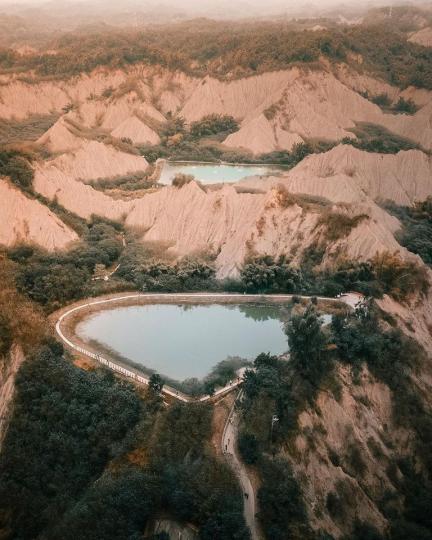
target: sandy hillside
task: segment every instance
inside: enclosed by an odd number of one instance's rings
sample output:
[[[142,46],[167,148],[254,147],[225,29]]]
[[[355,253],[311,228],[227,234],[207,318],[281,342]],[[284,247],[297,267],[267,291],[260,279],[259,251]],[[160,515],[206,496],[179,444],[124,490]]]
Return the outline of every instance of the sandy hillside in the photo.
[[[37,167],[37,174],[42,173],[47,176],[54,176],[57,174],[61,174],[71,179],[78,179],[86,181],[101,178],[112,178],[117,176],[135,172],[142,172],[147,168],[148,164],[146,160],[139,156],[120,151],[110,145],[105,144],[101,142],[84,140],[78,149],[61,155]]]
[[[290,149],[294,144],[310,138],[338,140],[353,135],[349,130],[359,122],[377,123],[417,141],[427,148],[432,147],[432,106],[431,93],[406,89],[407,96],[414,96],[421,108],[414,116],[384,114],[380,108],[362,96],[360,92],[387,93],[394,101],[401,95],[400,91],[365,74],[355,75],[347,68],[340,67],[337,71],[293,69],[268,73],[228,82],[207,77],[199,81],[180,73],[134,66],[128,70],[100,70],[71,80],[68,87],[62,83],[41,82],[30,85],[14,79],[0,87],[0,117],[17,114],[17,100],[11,93],[21,93],[22,102],[21,115],[52,110],[62,111],[66,104],[74,104],[39,141],[56,155],[35,165],[34,190],[51,199],[55,198],[67,209],[85,218],[97,214],[114,219],[125,218],[127,223],[142,230],[144,239],[170,242],[177,253],[185,253],[209,247],[219,253],[217,261],[220,276],[234,274],[250,248],[262,253],[292,253],[299,260],[303,251],[313,242],[323,238],[318,225],[322,208],[297,204],[283,206],[278,199],[278,185],[282,184],[288,192],[324,198],[335,205],[346,204],[342,209],[351,216],[362,214],[366,216],[347,237],[327,247],[327,257],[334,256],[338,248],[347,250],[349,256],[362,259],[372,257],[376,251],[400,249],[393,235],[400,224],[375,203],[389,198],[398,204],[411,204],[432,194],[432,175],[431,158],[421,151],[401,152],[395,156],[362,152],[349,145],[339,145],[329,152],[310,156],[282,177],[249,180],[241,183],[242,189],[258,188],[262,193],[240,193],[232,186],[206,192],[193,183],[180,189],[166,187],[136,199],[116,200],[82,183],[102,178],[113,178],[143,171],[149,166],[144,159],[93,139],[101,133],[111,134],[118,139],[127,138],[138,144],[158,144],[160,140],[157,131],[166,120],[165,114],[178,111],[190,122],[210,113],[231,114],[239,120],[240,129],[225,139],[226,146],[245,149],[257,154],[280,149]]]
[[[175,112],[179,104],[183,103],[199,82],[199,79],[192,79],[179,72],[172,72],[153,66],[133,65],[126,70],[116,69],[98,68],[89,74],[85,74],[65,80],[37,81],[27,82],[25,78],[12,75],[3,78],[0,90],[0,118],[15,119],[19,120],[35,114],[50,114],[54,112],[61,113],[65,107],[72,105],[76,107],[85,104],[90,104],[89,109],[96,109],[99,102],[105,102],[116,101],[129,94],[128,100],[149,104],[150,108],[144,111],[147,115],[152,109],[161,110],[163,114],[169,111]],[[32,74],[26,74],[29,79]],[[153,116],[158,115],[153,110]],[[157,106],[153,107],[154,102]]]
[[[256,154],[282,149],[290,149],[295,142],[309,138],[336,140],[354,136],[349,130],[355,127],[355,122],[366,122],[382,125],[397,133],[411,138],[428,149],[432,147],[432,132],[424,126],[430,124],[430,112],[431,94],[423,92],[417,99],[422,108],[413,117],[406,115],[384,114],[380,108],[359,93],[368,91],[372,95],[386,93],[395,100],[401,93],[389,85],[366,76],[354,75],[347,70],[341,69],[338,77],[327,71],[304,71],[294,68],[287,71],[274,72],[230,82],[224,82],[208,77],[199,85],[184,104],[181,114],[190,122],[210,113],[229,114],[241,121],[240,129],[224,141],[227,146],[245,148]]]
[[[110,133],[115,137],[120,139],[125,138],[129,139],[136,144],[142,144],[155,145],[160,143],[160,138],[158,134],[138,118],[135,115],[127,118]]]
[[[77,150],[83,143],[82,138],[78,137],[71,132],[70,127],[65,117],[60,118],[52,127],[39,138],[37,142],[47,148],[50,152],[57,153],[63,153],[69,151]]]
[[[399,451],[406,455],[413,451],[410,441],[413,435],[409,430],[403,429],[394,422],[392,411],[392,394],[387,386],[375,380],[365,367],[361,375],[361,383],[355,384],[349,370],[341,367],[338,372],[342,390],[340,399],[336,400],[330,391],[319,392],[315,407],[306,409],[299,417],[300,432],[295,441],[295,454],[297,458],[287,455],[297,473],[302,475],[304,496],[313,529],[323,528],[337,538],[351,529],[356,519],[372,524],[379,530],[385,530],[388,521],[376,501],[382,500],[386,493],[394,493],[397,497],[387,465],[397,457]],[[356,500],[356,505],[347,505],[343,520],[332,519],[325,503],[330,492],[341,494],[349,500]],[[363,467],[362,475],[357,473],[350,458],[353,447],[360,450]],[[319,437],[314,437],[311,445],[311,434],[321,433]],[[334,456],[339,456],[339,462],[335,462]]]
[[[393,236],[400,224],[374,202],[380,199],[389,199],[401,204],[411,204],[432,194],[431,160],[419,151],[400,152],[396,155],[371,154],[357,150],[349,145],[341,145],[324,154],[312,155],[282,177],[263,179],[256,178],[241,182],[242,187],[260,188],[264,193],[238,193],[234,186],[225,186],[218,190],[206,192],[193,182],[180,189],[168,186],[137,199],[126,201],[116,200],[78,181],[58,167],[40,167],[36,170],[35,189],[50,199],[56,197],[63,206],[87,219],[93,212],[116,220],[126,215],[126,223],[145,231],[143,239],[170,242],[175,252],[183,254],[208,247],[218,253],[217,262],[220,276],[234,275],[250,248],[260,253],[280,254],[291,253],[297,257],[312,243],[323,238],[318,224],[323,208],[318,205],[303,208],[300,204],[285,204],[278,193],[280,183],[289,192],[321,197],[336,205],[333,210],[347,213],[351,216],[362,214],[368,216],[353,229],[348,237],[327,245],[327,255],[332,256],[342,247],[350,257],[362,259],[370,258],[378,251],[402,249]]]
[[[410,41],[426,47],[431,47],[432,45],[432,28],[430,27],[426,27],[416,32],[412,35],[410,37],[408,41]]]
[[[70,243],[78,238],[75,232],[68,227],[44,205],[35,200],[28,198],[17,189],[2,179],[0,183],[0,215],[2,219],[2,224],[0,228],[0,244],[11,246],[20,242],[34,243],[49,250],[60,249],[64,248]]]
[[[246,179],[240,183],[245,187],[268,189],[282,183],[290,192],[307,194],[326,198],[334,202],[342,202],[359,204],[368,201],[392,201],[399,205],[411,205],[416,201],[421,201],[432,194],[432,159],[423,152],[416,150],[402,151],[395,155],[370,153],[359,150],[350,145],[338,145],[329,151],[321,154],[313,154],[307,157],[295,167],[282,176],[263,179],[256,178]]]
[[[416,150],[402,151],[394,155],[375,154],[359,150],[350,145],[339,145],[328,152],[309,156],[295,168],[287,174],[283,182],[290,191],[298,192],[302,190],[307,193],[324,196],[334,201],[361,202],[365,196],[374,200],[390,200],[400,205],[410,205],[417,200],[421,201],[432,194],[432,159],[422,152]],[[344,176],[347,182],[345,190],[341,190],[335,178]]]
[[[332,66],[323,64],[322,70],[307,70],[298,68],[266,73],[237,80],[223,81],[208,76],[202,79],[192,78],[178,72],[171,73],[166,70],[137,66],[122,70],[100,70],[65,81],[43,81],[30,84],[13,77],[6,78],[0,89],[0,118],[21,119],[36,114],[67,113],[68,117],[87,128],[96,128],[120,138],[124,137],[141,144],[159,144],[158,128],[165,122],[167,113],[182,115],[189,123],[212,113],[233,115],[240,123],[240,129],[225,140],[226,146],[246,149],[256,154],[278,150],[289,150],[298,141],[313,138],[336,141],[352,135],[351,130],[357,121],[379,124],[401,135],[409,137],[428,149],[432,149],[431,111],[432,93],[410,87],[403,91],[363,73],[359,74],[344,65]],[[372,97],[385,92],[394,103],[401,96],[415,101],[420,109],[414,116],[387,114],[365,97],[366,93]],[[56,131],[46,134],[44,140],[57,152],[74,146],[74,141],[64,141],[69,135],[61,132],[65,126],[60,123],[54,126],[64,144],[56,143]]]

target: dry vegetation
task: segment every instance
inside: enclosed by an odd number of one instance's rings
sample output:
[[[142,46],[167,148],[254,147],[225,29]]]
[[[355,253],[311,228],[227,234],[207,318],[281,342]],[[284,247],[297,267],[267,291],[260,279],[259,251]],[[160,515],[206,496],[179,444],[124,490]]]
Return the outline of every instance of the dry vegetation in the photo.
[[[53,125],[58,118],[59,114],[49,114],[51,115],[31,116],[23,121],[0,119],[0,144],[7,144],[25,141],[35,141]]]
[[[365,214],[356,215],[351,217],[341,212],[327,211],[321,215],[317,222],[317,227],[324,226],[326,238],[329,241],[336,241],[348,236],[352,230],[358,226],[363,221],[369,219],[369,216]]]
[[[25,351],[29,351],[39,344],[46,332],[46,323],[41,310],[40,310],[23,295],[19,294],[15,286],[15,277],[16,269],[14,264],[5,255],[0,253],[0,355],[6,353],[9,349],[13,342],[19,343]]]
[[[0,67],[3,71],[34,70],[41,77],[63,77],[89,71],[100,66],[122,67],[129,64],[144,63],[163,66],[174,70],[179,69],[193,75],[202,76],[208,74],[222,78],[235,78],[273,70],[283,69],[298,64],[308,65],[312,70],[323,58],[351,63],[354,68],[367,68],[383,78],[401,87],[412,85],[432,89],[431,51],[414,43],[407,42],[405,35],[384,21],[380,26],[337,26],[312,32],[299,30],[298,25],[275,22],[238,23],[225,21],[221,23],[201,19],[174,25],[154,26],[135,31],[127,30],[90,31],[80,35],[79,47],[74,33],[64,35],[50,44],[57,54],[30,54],[23,56],[12,50],[0,51]],[[352,58],[362,58],[361,65]]]

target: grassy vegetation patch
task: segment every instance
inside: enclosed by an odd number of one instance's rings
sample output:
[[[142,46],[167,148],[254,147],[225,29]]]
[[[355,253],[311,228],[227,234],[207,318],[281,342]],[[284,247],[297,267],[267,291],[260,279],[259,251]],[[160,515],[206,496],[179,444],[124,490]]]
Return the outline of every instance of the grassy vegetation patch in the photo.
[[[424,262],[430,266],[432,265],[432,198],[430,197],[422,202],[418,202],[412,207],[402,207],[390,202],[384,203],[384,208],[399,219],[402,224],[402,229],[397,236],[400,243],[412,252],[417,254],[422,258]]]
[[[389,154],[395,154],[402,150],[421,149],[419,145],[411,140],[393,133],[387,129],[381,126],[375,124],[358,122],[356,126],[350,130],[356,135],[357,139],[349,138],[342,139],[344,144],[349,144],[361,150],[369,152]]]
[[[24,141],[35,141],[47,131],[57,120],[59,116],[58,114],[51,114],[47,115],[31,116],[21,121],[1,119],[0,122],[0,145],[5,144],[17,143]]]
[[[349,235],[353,229],[357,227],[362,221],[369,219],[369,216],[365,214],[360,214],[352,217],[340,212],[331,211],[322,214],[317,222],[317,227],[322,226],[325,228],[326,239],[329,241],[336,241]]]

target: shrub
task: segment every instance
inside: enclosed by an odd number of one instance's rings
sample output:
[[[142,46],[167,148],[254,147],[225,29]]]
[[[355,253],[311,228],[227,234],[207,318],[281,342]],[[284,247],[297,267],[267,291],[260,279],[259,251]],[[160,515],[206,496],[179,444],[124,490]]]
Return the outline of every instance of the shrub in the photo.
[[[416,293],[425,294],[428,289],[429,285],[426,269],[414,262],[401,259],[397,254],[392,254],[388,251],[375,256],[371,261],[376,278],[383,286],[384,291],[398,300],[404,300]]]
[[[391,105],[391,101],[387,93],[382,93],[380,94],[375,96],[371,98],[371,101],[377,105],[381,107],[388,107]]]
[[[347,453],[347,457],[346,455],[347,462],[350,468],[354,473],[356,475],[360,477],[364,474],[366,469],[366,465],[362,457],[360,448],[356,443],[352,443],[348,445]]]
[[[311,532],[307,524],[306,512],[300,488],[292,473],[289,463],[282,459],[264,459],[260,466],[260,471],[263,482],[258,492],[259,509],[258,517],[266,532],[268,537],[274,540],[285,540],[297,531],[299,538],[310,538]]]
[[[330,515],[334,519],[338,519],[344,515],[344,507],[342,502],[340,498],[336,493],[332,491],[327,494],[326,501],[326,507]]]
[[[412,252],[418,254],[426,264],[432,265],[432,196],[422,202],[418,202],[412,207],[400,207],[390,203],[385,204],[386,210],[398,217],[403,226],[401,231],[398,235],[398,239],[400,243]]]
[[[405,100],[403,97],[400,97],[398,101],[394,106],[393,109],[394,111],[409,114],[414,114],[416,113],[418,109],[416,105],[413,101],[412,99]]]
[[[172,181],[172,186],[173,186],[179,189],[193,181],[195,181],[195,177],[193,175],[189,175],[181,173],[177,173]]]
[[[238,130],[239,126],[235,119],[229,115],[212,114],[205,116],[201,120],[190,123],[190,134],[195,138],[199,138],[209,136],[223,132],[228,134]]]
[[[357,137],[357,139],[351,138],[344,138],[342,141],[343,144],[349,144],[359,149],[369,152],[391,154],[395,154],[402,150],[418,149],[419,145],[411,140],[393,133],[384,127],[369,123],[357,123],[356,128],[351,130]]]
[[[288,260],[282,256],[276,259],[270,256],[264,256],[249,259],[244,265],[241,270],[240,275],[241,280],[248,291],[255,292],[296,292],[301,289],[303,278],[300,271],[289,264]]]
[[[27,154],[21,154],[20,152],[13,150],[0,150],[0,176],[8,176],[14,184],[21,189],[28,190],[31,188],[34,174],[29,160],[30,156]]]
[[[352,217],[340,212],[326,212],[317,220],[317,226],[324,226],[326,229],[326,236],[328,241],[336,241],[349,235],[353,229],[357,227],[359,223],[369,218],[368,214],[360,214]]]
[[[8,319],[2,314],[0,314],[0,356],[5,355],[9,350],[12,344],[12,331]]]
[[[313,304],[309,304],[304,313],[300,315],[293,315],[287,327],[287,332],[290,351],[290,358],[295,370],[314,384],[318,384],[323,376],[328,370],[329,366],[327,357],[324,352],[326,339],[321,329],[322,323]]]

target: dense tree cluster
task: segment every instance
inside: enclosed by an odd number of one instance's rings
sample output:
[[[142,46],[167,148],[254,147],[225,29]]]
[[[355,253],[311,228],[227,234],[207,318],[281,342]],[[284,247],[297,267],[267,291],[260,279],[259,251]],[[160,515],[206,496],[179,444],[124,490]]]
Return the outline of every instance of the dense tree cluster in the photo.
[[[276,357],[265,354],[258,355],[254,363],[254,370],[247,370],[244,377],[243,390],[244,396],[240,405],[241,421],[239,440],[239,451],[244,461],[257,467],[263,482],[258,492],[259,508],[258,516],[269,538],[280,540],[287,538],[316,538],[309,527],[301,492],[298,483],[292,474],[289,463],[280,457],[274,457],[286,440],[297,433],[298,425],[298,415],[305,406],[313,402],[323,379],[327,377],[332,369],[329,353],[325,348],[325,340],[321,328],[321,322],[312,303],[303,313],[293,316],[293,322],[287,330],[289,340],[291,361],[287,362]]]
[[[91,482],[95,480],[115,453],[115,447],[138,421],[140,413],[140,401],[130,386],[115,380],[112,374],[103,372],[86,373],[63,360],[58,345],[43,349],[24,365],[16,380],[17,393],[13,415],[0,457],[0,498],[3,511],[2,518],[7,520],[2,527],[11,527],[17,538],[35,538],[44,530],[49,530],[76,501]]]
[[[251,292],[262,293],[280,292],[305,294],[310,295],[317,294],[329,296],[335,296],[340,293],[355,290],[369,296],[380,297],[384,294],[388,294],[399,300],[404,300],[415,294],[424,294],[428,288],[428,282],[425,269],[414,262],[401,259],[398,255],[386,252],[377,255],[368,261],[362,262],[346,261],[341,263],[333,269],[316,270],[314,267],[321,262],[323,253],[319,253],[319,261],[313,253],[307,251],[301,269],[291,264],[287,258],[283,257],[276,259],[270,256],[251,258],[245,263],[241,270],[239,287]]]
[[[0,526],[22,540],[40,536],[51,540],[59,539],[108,540],[140,538],[150,520],[162,513],[176,520],[198,525],[201,539],[249,540],[249,532],[244,522],[242,497],[234,476],[227,466],[214,458],[208,448],[212,414],[211,405],[177,403],[166,409],[158,393],[150,390],[139,398],[131,385],[117,380],[110,372],[102,370],[87,372],[79,369],[63,359],[61,346],[54,343],[39,351],[20,371],[17,381],[17,398],[11,423],[0,458]]]
[[[265,529],[267,538],[274,540],[285,540],[286,538],[311,539],[315,536],[308,525],[308,521],[305,507],[299,485],[292,473],[289,463],[282,458],[272,459],[262,459],[260,470],[264,483],[258,492],[259,511],[258,516]]]
[[[142,250],[138,249],[130,249],[120,260],[121,265],[119,270],[118,275],[131,282],[140,290],[159,291],[165,291],[169,292],[189,290],[211,289],[215,288],[215,268],[211,263],[199,258],[190,257],[186,257],[176,261],[165,261],[152,258],[146,259]]]
[[[270,256],[264,256],[251,259],[244,264],[241,270],[240,278],[246,289],[251,292],[282,292],[291,293],[298,292],[304,289],[304,282],[302,274],[300,270],[295,268],[286,257],[282,256],[276,259]]]
[[[290,358],[294,369],[305,378],[313,382],[318,382],[329,369],[328,358],[325,351],[326,337],[321,329],[322,322],[319,317],[313,304],[309,304],[304,313],[300,315],[293,315],[287,327],[287,332],[290,350]]]
[[[47,253],[35,248],[20,246],[11,250],[9,254],[11,259],[21,264],[17,274],[16,282],[19,290],[26,294],[33,300],[45,306],[50,310],[55,309],[66,303],[90,293],[91,279],[96,265],[101,264],[107,267],[119,257],[122,247],[122,243],[117,230],[111,225],[96,221],[89,225],[82,242],[68,252]]]

